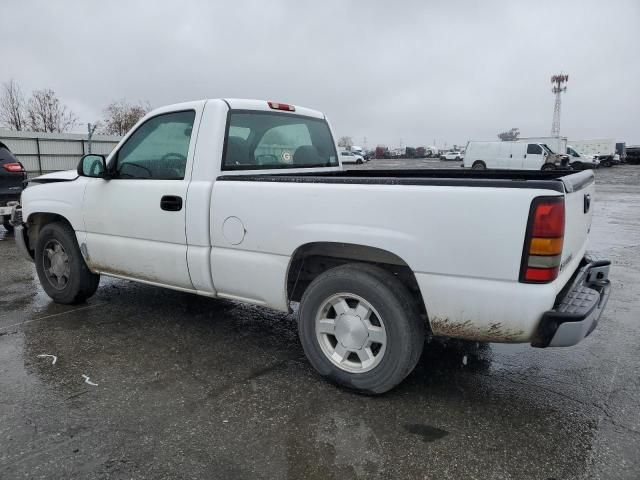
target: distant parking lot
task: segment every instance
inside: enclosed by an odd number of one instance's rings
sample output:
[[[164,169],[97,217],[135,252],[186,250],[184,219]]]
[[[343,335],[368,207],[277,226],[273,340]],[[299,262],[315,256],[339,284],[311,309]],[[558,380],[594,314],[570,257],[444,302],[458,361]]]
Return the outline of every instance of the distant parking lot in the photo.
[[[345,165],[346,168],[365,169],[394,169],[417,168],[460,168],[462,162],[458,161],[444,161],[433,158],[421,158],[419,159],[372,159],[362,165]]]
[[[17,256],[13,237],[0,231],[0,478],[280,478],[577,479],[636,479],[640,470],[640,344],[640,296],[640,166],[622,166],[597,170],[597,200],[591,235],[591,248],[607,255],[613,262],[611,277],[615,291],[596,331],[580,345],[564,349],[537,350],[524,345],[480,345],[431,339],[417,368],[403,384],[383,397],[365,397],[336,388],[319,377],[307,362],[299,344],[294,316],[224,300],[215,300],[104,277],[97,294],[86,305],[68,306],[55,304],[42,292],[32,264]],[[374,160],[357,168],[459,168],[459,162],[425,160]]]

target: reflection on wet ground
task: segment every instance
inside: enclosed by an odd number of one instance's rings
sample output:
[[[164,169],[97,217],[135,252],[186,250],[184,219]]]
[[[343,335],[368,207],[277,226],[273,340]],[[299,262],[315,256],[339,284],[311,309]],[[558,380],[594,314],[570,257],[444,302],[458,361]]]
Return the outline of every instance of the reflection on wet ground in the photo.
[[[0,234],[0,478],[414,478],[637,478],[640,467],[638,444],[640,436],[639,306],[637,287],[640,276],[640,182],[629,183],[629,176],[640,180],[640,166],[600,171],[592,245],[612,258],[615,291],[599,327],[584,343],[569,349],[539,350],[523,345],[480,344],[430,338],[417,368],[400,387],[381,397],[359,396],[326,383],[308,366],[298,341],[294,316],[223,300],[212,300],[108,278],[88,304],[70,307],[52,304],[39,287],[33,265],[16,256],[12,237]]]

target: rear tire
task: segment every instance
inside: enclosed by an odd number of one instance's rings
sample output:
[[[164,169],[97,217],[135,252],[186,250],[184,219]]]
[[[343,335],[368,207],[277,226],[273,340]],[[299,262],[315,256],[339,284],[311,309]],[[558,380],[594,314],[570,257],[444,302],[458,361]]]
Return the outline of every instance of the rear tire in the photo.
[[[9,222],[9,218],[8,216],[4,216],[2,219],[2,223],[4,228],[10,233],[14,231],[14,227]]]
[[[308,360],[318,372],[336,384],[367,394],[381,394],[395,387],[413,370],[421,355],[426,333],[424,321],[421,317],[415,301],[403,284],[394,276],[381,268],[366,264],[348,264],[330,269],[314,279],[306,290],[301,301],[298,319],[299,337]]]
[[[557,168],[554,165],[550,164],[544,164],[541,169],[544,171],[554,170]]]
[[[475,170],[486,170],[486,164],[482,161],[475,161],[472,166],[472,169]]]
[[[40,231],[36,246],[34,259],[39,280],[44,290],[56,303],[73,304],[82,302],[93,295],[98,288],[100,276],[91,272],[87,267],[76,240],[75,232],[68,224],[55,222],[45,225]]]

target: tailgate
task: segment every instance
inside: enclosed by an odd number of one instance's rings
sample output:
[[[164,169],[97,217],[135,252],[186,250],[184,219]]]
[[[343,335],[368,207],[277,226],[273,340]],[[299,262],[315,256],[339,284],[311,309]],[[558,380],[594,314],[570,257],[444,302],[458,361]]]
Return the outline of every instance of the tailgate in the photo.
[[[565,199],[565,228],[564,243],[561,261],[561,274],[563,278],[568,269],[572,274],[585,251],[591,225],[594,195],[594,173],[590,170],[585,170],[562,178],[566,190]]]

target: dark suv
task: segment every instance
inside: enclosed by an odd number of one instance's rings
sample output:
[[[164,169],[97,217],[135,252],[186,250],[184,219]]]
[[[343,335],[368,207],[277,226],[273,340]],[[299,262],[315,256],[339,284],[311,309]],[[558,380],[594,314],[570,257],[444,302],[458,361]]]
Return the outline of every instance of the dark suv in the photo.
[[[0,207],[5,207],[9,201],[19,201],[24,182],[27,177],[24,167],[4,144],[0,142]],[[2,216],[1,220],[5,229],[9,231],[13,230],[12,226],[9,222],[9,216]]]

